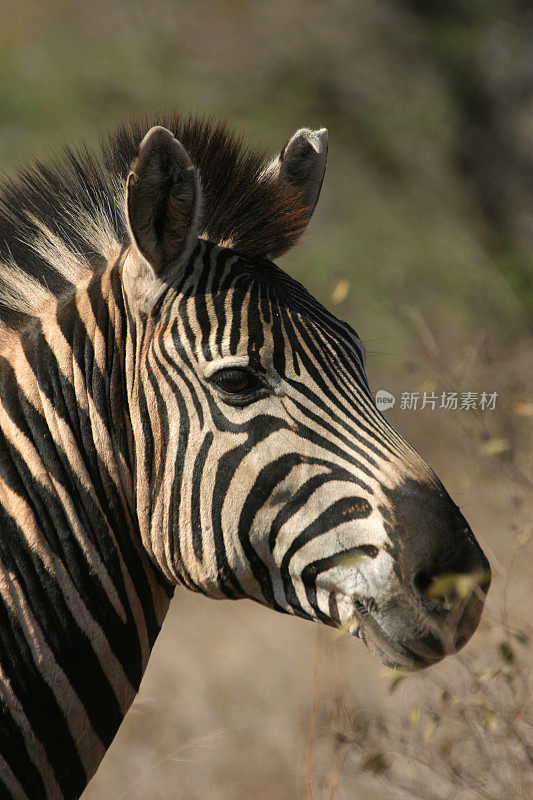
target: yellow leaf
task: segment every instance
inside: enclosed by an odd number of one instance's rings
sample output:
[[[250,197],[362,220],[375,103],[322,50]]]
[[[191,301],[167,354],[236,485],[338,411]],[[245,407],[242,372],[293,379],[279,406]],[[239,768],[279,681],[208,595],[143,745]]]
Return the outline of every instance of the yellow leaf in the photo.
[[[417,390],[422,394],[424,393],[429,394],[436,391],[438,387],[437,382],[433,378],[427,377],[417,386]]]
[[[439,576],[432,581],[427,593],[430,598],[444,600],[448,597],[455,595],[462,599],[468,598],[477,587],[486,582],[489,576],[486,570],[467,574],[455,573],[450,573]]]
[[[338,564],[344,566],[357,566],[362,562],[365,557],[364,551],[361,551],[352,550],[352,551],[344,555],[338,556]]]
[[[487,670],[482,670],[475,673],[478,680],[483,682],[493,679],[499,670],[489,669],[485,669]]]
[[[434,578],[428,589],[427,595],[431,598],[440,600],[446,596],[454,593],[456,584],[457,575],[452,573],[446,574]]]
[[[479,450],[482,455],[490,456],[499,454],[510,449],[510,444],[507,439],[499,438],[492,438],[481,444]]]
[[[414,728],[414,727],[418,727],[421,718],[422,708],[420,704],[415,704],[409,709],[408,716],[409,725]]]
[[[485,729],[489,731],[494,731],[497,727],[497,719],[495,714],[491,711],[487,711],[482,720],[482,724]]]
[[[423,733],[422,737],[424,742],[429,742],[433,737],[437,729],[438,725],[437,721],[431,720],[426,726]]]
[[[350,287],[350,283],[346,278],[341,278],[336,281],[330,294],[330,299],[332,303],[339,304],[343,302],[346,298],[348,294]]]
[[[514,540],[512,544],[512,548],[515,552],[525,546],[529,542],[532,537],[533,533],[533,528],[521,532]]]
[[[513,404],[513,411],[518,415],[530,417],[533,417],[533,403],[531,402],[515,401]]]
[[[345,635],[351,635],[349,630],[357,624],[356,620],[350,619],[338,625],[336,629],[332,633],[332,637],[335,641]]]

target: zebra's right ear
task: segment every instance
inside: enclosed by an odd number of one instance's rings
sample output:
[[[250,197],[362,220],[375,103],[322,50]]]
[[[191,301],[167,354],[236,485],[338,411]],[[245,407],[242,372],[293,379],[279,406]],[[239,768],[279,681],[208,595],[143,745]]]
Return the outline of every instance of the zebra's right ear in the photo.
[[[201,189],[199,174],[185,149],[169,130],[159,125],[150,129],[142,141],[127,180],[126,201],[126,213],[132,241],[158,278],[169,277],[186,262],[196,243],[200,221]]]

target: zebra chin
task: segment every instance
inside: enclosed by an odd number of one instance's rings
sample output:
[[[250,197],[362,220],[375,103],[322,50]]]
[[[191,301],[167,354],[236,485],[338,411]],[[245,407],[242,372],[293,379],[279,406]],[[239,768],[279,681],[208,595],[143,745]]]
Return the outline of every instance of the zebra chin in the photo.
[[[342,626],[353,636],[361,639],[376,658],[387,667],[411,671],[417,671],[434,665],[447,656],[457,653],[470,639],[478,627],[484,606],[485,592],[479,588],[467,598],[463,598],[454,609],[438,618],[433,614],[425,613],[416,606],[410,598],[401,600],[398,605],[403,607],[403,613],[391,614],[389,609],[385,617],[370,610],[375,604],[371,602],[362,603],[351,598],[354,609],[353,615],[349,621]]]
[[[460,574],[460,585],[469,590],[435,597],[423,593],[419,584],[413,581],[408,585],[398,579],[390,554],[381,551],[377,557],[362,560],[355,568],[336,568],[327,575],[322,575],[310,586],[305,579],[307,597],[313,597],[314,619],[342,630],[361,640],[378,660],[388,667],[410,671],[424,669],[461,650],[477,630],[481,618],[490,581],[490,572],[482,561],[482,569]]]

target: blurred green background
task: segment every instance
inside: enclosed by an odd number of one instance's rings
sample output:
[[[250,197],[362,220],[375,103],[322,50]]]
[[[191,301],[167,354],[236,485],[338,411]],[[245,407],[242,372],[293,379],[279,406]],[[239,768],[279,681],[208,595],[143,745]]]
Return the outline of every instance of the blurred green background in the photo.
[[[65,141],[94,140],[134,112],[173,108],[221,116],[274,153],[299,126],[329,127],[330,146],[327,176],[315,216],[300,245],[279,262],[334,311],[351,322],[367,345],[371,387],[394,391],[498,391],[495,412],[402,411],[398,404],[386,414],[434,467],[464,511],[491,558],[496,573],[491,604],[499,608],[504,585],[520,614],[526,614],[528,558],[515,558],[511,543],[530,529],[532,419],[533,217],[533,117],[532,6],[524,0],[295,0],[260,2],[251,0],[70,2],[66,0],[3,0],[0,33],[0,166],[10,173],[33,155],[43,159]],[[89,791],[88,798],[302,797],[302,715],[310,701],[314,628],[249,605],[238,608],[181,596],[156,651],[142,696]],[[375,664],[356,643],[331,648],[322,676],[326,698],[341,686],[352,703],[363,696],[381,699]],[[355,796],[347,783],[337,798]],[[347,681],[347,669],[356,671],[360,681]],[[470,647],[483,649],[481,632]],[[178,693],[183,678],[187,701]]]
[[[533,235],[531,199],[532,163],[532,103],[531,24],[529,4],[515,0],[391,0],[255,2],[172,2],[168,0],[81,3],[58,0],[35,2],[3,0],[0,36],[0,160],[5,170],[33,153],[43,156],[63,140],[91,139],[134,111],[174,107],[224,116],[253,139],[276,147],[297,127],[327,125],[331,143],[329,172],[317,220],[298,254],[287,258],[287,267],[305,278],[315,292],[326,298],[334,276],[345,275],[353,283],[341,310],[346,314],[355,305],[370,337],[397,335],[395,315],[381,309],[378,325],[373,296],[424,304],[429,314],[437,316],[442,326],[474,324],[480,317],[491,317],[495,333],[515,332],[533,310],[532,265],[528,253]]]

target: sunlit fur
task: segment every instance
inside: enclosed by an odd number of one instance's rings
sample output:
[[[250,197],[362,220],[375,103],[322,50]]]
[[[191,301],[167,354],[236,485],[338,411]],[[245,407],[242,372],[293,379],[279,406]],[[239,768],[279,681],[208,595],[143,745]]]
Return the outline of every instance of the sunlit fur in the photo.
[[[3,187],[0,310],[4,331],[0,354],[0,692],[0,797],[22,800],[78,798],[97,767],[135,695],[176,584],[215,597],[250,598],[277,610],[348,629],[362,637],[383,662],[413,668],[425,666],[463,645],[476,627],[483,603],[480,596],[449,608],[423,596],[414,579],[424,573],[486,572],[487,565],[466,522],[431,470],[377,411],[365,377],[363,345],[349,325],[338,320],[265,256],[288,247],[302,231],[311,211],[298,194],[264,156],[243,149],[223,127],[173,116],[161,120],[176,132],[200,172],[203,218],[191,211],[185,263],[158,276],[127,232],[136,222],[126,218],[125,184],[130,165],[148,124],[136,123],[119,131],[98,156],[68,152],[60,169],[41,166]],[[244,400],[223,395],[213,380],[218,370],[244,366],[260,379],[260,391]]]

